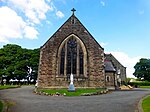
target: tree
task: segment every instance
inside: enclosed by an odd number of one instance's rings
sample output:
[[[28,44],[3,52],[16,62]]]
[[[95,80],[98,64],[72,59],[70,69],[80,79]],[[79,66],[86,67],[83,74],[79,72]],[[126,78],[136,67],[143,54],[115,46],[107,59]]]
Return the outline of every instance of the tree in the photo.
[[[135,71],[133,74],[135,77],[146,80],[146,81],[150,81],[150,59],[147,59],[141,58],[139,62],[138,61],[134,67]]]
[[[0,78],[1,80],[3,76],[4,77],[7,79],[7,83],[10,79],[16,79],[20,80],[24,78],[25,79],[29,80],[32,79],[36,80],[38,71],[39,58],[40,52],[39,48],[37,49],[32,49],[34,50],[29,49],[21,48],[22,47],[14,44],[8,44],[4,46],[0,50]]]

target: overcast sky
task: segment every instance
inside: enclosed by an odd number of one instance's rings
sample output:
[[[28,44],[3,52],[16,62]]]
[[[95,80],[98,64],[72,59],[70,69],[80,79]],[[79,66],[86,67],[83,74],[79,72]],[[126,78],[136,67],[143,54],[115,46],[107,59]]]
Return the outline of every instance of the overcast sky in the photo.
[[[140,58],[150,58],[150,51],[149,47],[150,43],[150,0],[0,0],[0,47],[7,44],[17,44],[25,48],[29,48],[31,49],[38,48],[44,44],[49,38],[72,14],[70,10],[74,7],[78,11],[74,12],[77,17],[89,31],[102,47],[104,47],[105,53],[112,53],[127,69],[127,77],[133,77],[132,73],[135,71],[133,67]]]

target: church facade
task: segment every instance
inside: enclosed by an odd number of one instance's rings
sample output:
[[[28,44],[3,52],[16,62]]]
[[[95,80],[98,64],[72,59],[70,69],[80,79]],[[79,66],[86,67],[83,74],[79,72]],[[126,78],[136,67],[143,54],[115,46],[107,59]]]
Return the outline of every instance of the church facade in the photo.
[[[40,54],[40,59],[38,75],[38,87],[41,88],[68,88],[70,81],[70,75],[73,74],[74,80],[74,86],[77,88],[86,87],[84,88],[96,87],[105,88],[106,86],[105,66],[104,61],[105,59],[104,50],[89,32],[83,25],[75,15],[74,12],[75,11],[73,8],[73,12],[70,18],[55,32],[45,44],[41,47]]]

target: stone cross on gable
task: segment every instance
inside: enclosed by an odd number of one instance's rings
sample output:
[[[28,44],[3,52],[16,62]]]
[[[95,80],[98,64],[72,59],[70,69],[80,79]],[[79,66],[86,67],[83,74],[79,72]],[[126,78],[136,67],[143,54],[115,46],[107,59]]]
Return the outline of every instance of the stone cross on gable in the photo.
[[[71,10],[73,15],[74,15],[74,13],[76,10],[74,8]]]

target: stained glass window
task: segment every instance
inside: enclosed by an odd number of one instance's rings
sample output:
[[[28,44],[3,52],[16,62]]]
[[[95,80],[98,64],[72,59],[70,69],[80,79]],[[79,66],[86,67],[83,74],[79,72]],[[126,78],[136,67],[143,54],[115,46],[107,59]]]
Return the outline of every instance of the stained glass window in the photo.
[[[64,75],[64,66],[65,54],[65,48],[63,47],[61,51],[61,55],[60,68],[60,75]]]
[[[64,66],[66,66],[66,71],[67,75],[66,73],[67,76],[71,74],[72,72],[74,76],[77,74],[77,66],[78,66],[79,70],[79,76],[82,76],[84,73],[84,56],[83,51],[79,43],[78,44],[76,38],[72,37],[67,41],[66,42],[67,46],[65,50],[65,44],[61,50],[61,54],[60,58],[61,56],[60,63],[60,74],[63,75],[64,75],[64,68],[65,70]],[[65,63],[65,57],[68,57],[66,59],[67,59],[66,62],[67,65],[64,65]],[[78,56],[77,55],[77,50],[79,50],[79,52]],[[77,44],[79,45],[79,49],[77,49]],[[77,57],[78,57],[78,62],[79,62],[78,65],[77,64]],[[65,55],[66,53],[66,56]]]
[[[84,60],[83,62],[84,58],[83,60],[84,56],[83,58],[83,52],[81,48],[80,47],[79,54],[79,61],[80,73],[79,71],[81,77],[83,74],[83,68]]]
[[[74,73],[72,74],[76,74],[76,66],[77,52],[77,44],[76,39],[72,38],[70,38],[67,43],[67,73],[69,74]]]

